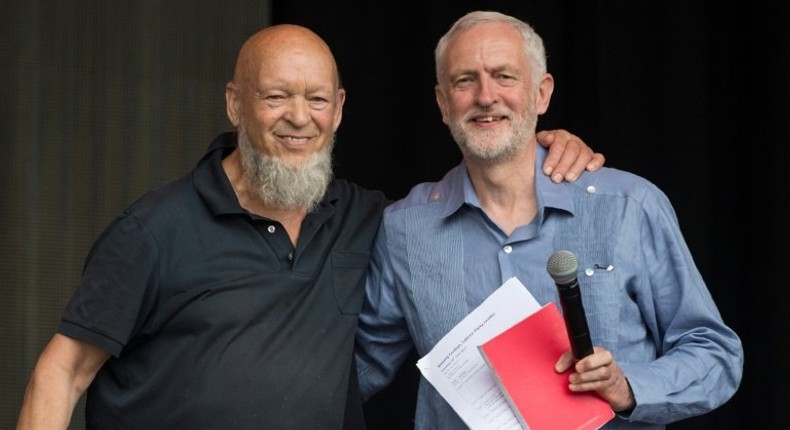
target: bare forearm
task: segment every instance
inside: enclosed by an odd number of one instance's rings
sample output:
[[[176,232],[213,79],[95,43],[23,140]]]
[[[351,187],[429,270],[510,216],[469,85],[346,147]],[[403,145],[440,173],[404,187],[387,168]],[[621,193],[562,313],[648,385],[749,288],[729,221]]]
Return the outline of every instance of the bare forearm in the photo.
[[[93,380],[97,372],[109,357],[108,353],[84,342],[56,334],[41,354],[28,384],[17,424],[17,430],[48,429],[66,429],[69,424],[76,404]]]
[[[66,429],[69,425],[74,408],[82,393],[80,389],[75,387],[65,379],[60,371],[37,367],[28,384],[25,394],[17,425],[17,430],[50,429]]]

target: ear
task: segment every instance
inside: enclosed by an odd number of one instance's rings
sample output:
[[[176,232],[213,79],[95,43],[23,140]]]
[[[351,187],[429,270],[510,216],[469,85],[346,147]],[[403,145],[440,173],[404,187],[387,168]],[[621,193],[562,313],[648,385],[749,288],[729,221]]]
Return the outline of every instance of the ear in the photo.
[[[444,124],[449,125],[449,112],[446,99],[442,90],[438,83],[435,87],[435,94],[436,100],[442,116],[442,120]]]
[[[342,115],[344,103],[346,95],[345,89],[339,88],[337,95],[337,101],[335,113],[334,118],[334,131],[337,131],[342,119]]]
[[[549,73],[545,73],[540,82],[536,96],[536,111],[538,115],[545,113],[548,109],[553,92],[554,84],[553,76]]]
[[[225,89],[226,107],[226,113],[230,121],[234,127],[238,127],[240,120],[240,114],[239,109],[240,101],[240,96],[237,90],[232,82],[228,82]]]

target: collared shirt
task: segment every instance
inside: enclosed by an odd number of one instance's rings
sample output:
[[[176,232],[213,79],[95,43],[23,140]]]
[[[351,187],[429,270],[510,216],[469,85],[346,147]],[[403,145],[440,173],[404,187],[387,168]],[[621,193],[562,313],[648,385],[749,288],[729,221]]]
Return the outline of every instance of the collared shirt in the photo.
[[[609,168],[582,175],[575,183],[553,184],[545,175],[535,175],[538,210],[534,220],[506,235],[482,209],[462,162],[439,182],[417,185],[406,198],[387,207],[374,248],[358,336],[357,354],[362,394],[368,397],[387,384],[414,344],[421,357],[474,308],[510,277],[516,276],[542,305],[552,301],[559,304],[556,286],[546,270],[547,259],[555,250],[564,249],[574,252],[579,260],[578,278],[593,343],[611,350],[628,379],[638,405],[626,416],[617,416],[606,428],[663,428],[664,424],[712,410],[730,398],[741,381],[743,360],[741,340],[723,321],[682,237],[673,208],[662,191],[641,177]],[[465,429],[462,421],[426,380],[421,378],[416,411],[416,429]],[[536,172],[545,158],[546,150],[537,148]]]
[[[340,180],[333,180],[317,209],[305,217],[296,247],[280,223],[248,213],[240,205],[220,162],[235,146],[235,134],[221,134],[191,174],[155,189],[131,205],[100,235],[87,259],[82,280],[63,316],[59,331],[109,351],[113,356],[101,369],[87,392],[86,415],[89,429],[324,429],[361,428],[363,424],[353,358],[354,334],[364,291],[364,278],[372,245],[386,201],[383,195]]]

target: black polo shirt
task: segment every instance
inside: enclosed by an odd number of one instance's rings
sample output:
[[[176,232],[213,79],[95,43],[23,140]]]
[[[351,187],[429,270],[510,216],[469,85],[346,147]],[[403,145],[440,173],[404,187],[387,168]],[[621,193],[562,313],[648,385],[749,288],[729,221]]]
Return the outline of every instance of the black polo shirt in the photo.
[[[113,356],[100,371],[86,394],[88,429],[339,429],[354,428],[363,426],[353,362],[353,338],[364,292],[364,279],[370,251],[386,201],[383,195],[341,180],[333,180],[320,206],[304,220],[299,240],[295,249],[280,223],[252,215],[241,208],[220,162],[236,145],[235,133],[220,134],[191,174],[150,191],[124,211],[98,238],[87,258],[81,282],[64,313],[59,332],[108,350]]]

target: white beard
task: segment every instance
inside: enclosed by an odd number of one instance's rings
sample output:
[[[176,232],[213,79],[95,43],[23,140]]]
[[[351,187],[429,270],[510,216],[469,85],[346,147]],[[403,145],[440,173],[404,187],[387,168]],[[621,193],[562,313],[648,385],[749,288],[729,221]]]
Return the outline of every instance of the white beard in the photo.
[[[244,174],[252,184],[266,205],[275,208],[289,210],[305,208],[311,212],[322,199],[333,176],[332,165],[332,151],[334,143],[334,135],[322,150],[314,154],[303,164],[299,166],[290,166],[279,158],[261,155],[252,145],[242,125],[238,131],[238,142]]]
[[[538,116],[532,112],[520,115],[510,115],[512,120],[510,129],[484,130],[471,129],[468,125],[466,118],[450,122],[449,127],[452,135],[462,152],[468,156],[487,164],[497,164],[511,160],[517,153],[534,135]],[[466,117],[480,113],[474,112]]]

